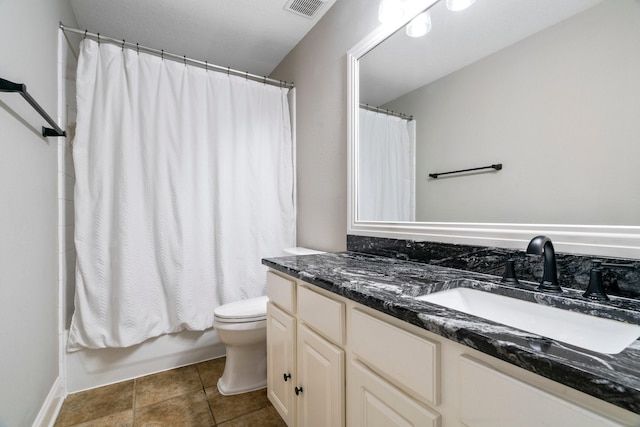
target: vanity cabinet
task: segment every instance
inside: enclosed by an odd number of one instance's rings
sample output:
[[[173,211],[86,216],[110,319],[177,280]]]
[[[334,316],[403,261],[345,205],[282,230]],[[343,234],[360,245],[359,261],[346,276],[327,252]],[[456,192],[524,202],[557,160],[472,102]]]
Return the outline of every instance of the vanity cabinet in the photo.
[[[339,427],[345,425],[344,385],[345,381],[344,365],[345,361],[344,351],[339,345],[344,335],[344,303],[332,300],[305,287],[297,285],[294,281],[269,272],[267,282],[267,292],[270,299],[267,310],[267,393],[270,400],[288,426],[332,426]]]
[[[611,426],[640,426],[640,416],[598,399],[505,362],[353,301],[288,276],[270,271],[267,289],[270,300],[268,307],[268,397],[289,426],[335,426],[364,427],[412,426],[447,427],[556,426],[560,427]],[[295,395],[296,388],[303,390]]]

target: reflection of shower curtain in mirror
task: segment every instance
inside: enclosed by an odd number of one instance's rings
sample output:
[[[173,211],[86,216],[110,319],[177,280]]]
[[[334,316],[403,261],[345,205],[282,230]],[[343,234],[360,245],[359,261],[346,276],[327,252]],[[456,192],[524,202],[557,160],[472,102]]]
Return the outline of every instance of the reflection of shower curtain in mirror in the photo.
[[[415,221],[415,122],[377,112],[360,109],[358,159],[358,178],[357,213],[359,221]]]

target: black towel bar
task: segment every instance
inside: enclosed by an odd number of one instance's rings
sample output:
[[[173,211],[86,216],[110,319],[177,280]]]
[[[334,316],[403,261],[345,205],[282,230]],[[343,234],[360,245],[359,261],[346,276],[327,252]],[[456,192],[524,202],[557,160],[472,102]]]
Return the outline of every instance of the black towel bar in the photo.
[[[19,92],[25,100],[52,126],[52,128],[42,127],[42,135],[46,137],[52,136],[59,137],[66,137],[66,132],[61,129],[56,123],[44,110],[31,96],[28,92],[25,84],[14,83],[10,81],[0,78],[0,92]]]

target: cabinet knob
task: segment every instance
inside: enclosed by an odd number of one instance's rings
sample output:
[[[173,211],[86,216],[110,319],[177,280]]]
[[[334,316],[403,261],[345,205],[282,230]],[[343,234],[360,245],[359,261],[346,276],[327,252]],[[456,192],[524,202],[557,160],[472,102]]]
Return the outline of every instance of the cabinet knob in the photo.
[[[295,390],[295,394],[298,395],[303,392],[303,388],[301,387],[295,387],[294,390]]]
[[[291,378],[291,374],[289,372],[288,374],[286,373],[282,376],[284,377],[284,381],[287,382],[287,380]]]

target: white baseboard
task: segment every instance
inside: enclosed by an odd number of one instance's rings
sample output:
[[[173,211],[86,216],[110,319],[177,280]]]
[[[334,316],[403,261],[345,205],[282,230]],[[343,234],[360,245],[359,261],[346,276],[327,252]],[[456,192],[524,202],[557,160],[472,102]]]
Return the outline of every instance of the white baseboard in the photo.
[[[35,427],[49,427],[53,426],[56,420],[57,416],[64,401],[65,395],[63,381],[61,377],[57,377],[52,386],[32,426]]]

